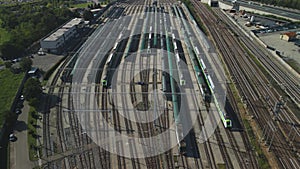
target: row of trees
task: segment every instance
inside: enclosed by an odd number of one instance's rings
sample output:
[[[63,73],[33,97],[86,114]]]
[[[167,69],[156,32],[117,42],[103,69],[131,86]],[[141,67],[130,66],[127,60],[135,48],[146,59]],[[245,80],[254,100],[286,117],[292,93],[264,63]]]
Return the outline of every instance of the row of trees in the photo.
[[[102,8],[99,2],[98,4],[94,3],[92,3],[94,4],[89,4],[88,7],[90,9],[99,9],[100,8],[101,9]]]
[[[27,47],[47,34],[65,22],[72,18],[78,16],[67,8],[63,7],[57,8],[53,8],[46,4],[34,4],[36,5],[28,4],[23,4],[21,5],[17,5],[10,7],[0,6],[0,53],[2,58],[6,60],[16,58],[22,56]]]
[[[248,0],[251,1],[255,1],[260,3],[272,5],[286,7],[296,9],[300,9],[300,1],[298,0]]]

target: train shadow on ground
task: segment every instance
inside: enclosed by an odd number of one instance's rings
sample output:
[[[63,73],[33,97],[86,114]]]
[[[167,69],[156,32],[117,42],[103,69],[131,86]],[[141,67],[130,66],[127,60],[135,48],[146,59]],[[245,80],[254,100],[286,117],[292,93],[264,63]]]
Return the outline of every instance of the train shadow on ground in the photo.
[[[232,126],[230,130],[233,131],[238,131],[236,132],[243,131],[244,129],[242,124],[241,124],[237,115],[237,113],[238,113],[240,112],[236,112],[233,108],[232,105],[229,101],[227,97],[226,99],[225,108],[225,110],[227,113],[232,122]]]
[[[185,140],[186,145],[185,154],[186,157],[199,158],[200,158],[200,155],[198,151],[198,148],[195,135],[193,131],[190,131],[187,135],[184,140]]]

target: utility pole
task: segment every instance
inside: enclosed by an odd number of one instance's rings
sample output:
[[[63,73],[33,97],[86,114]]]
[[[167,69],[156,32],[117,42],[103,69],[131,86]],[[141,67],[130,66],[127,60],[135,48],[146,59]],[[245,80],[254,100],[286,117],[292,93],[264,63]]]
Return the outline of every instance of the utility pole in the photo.
[[[268,151],[270,151],[272,145],[274,140],[275,135],[277,131],[277,129],[274,123],[272,122],[274,121],[269,120],[271,121],[268,121],[266,125],[264,127],[263,131],[262,140],[260,141],[264,141],[266,146],[268,145]]]
[[[273,108],[274,118],[275,121],[278,120],[278,116],[281,108],[282,108],[284,104],[284,101],[281,95],[279,99],[277,102],[276,102]]]

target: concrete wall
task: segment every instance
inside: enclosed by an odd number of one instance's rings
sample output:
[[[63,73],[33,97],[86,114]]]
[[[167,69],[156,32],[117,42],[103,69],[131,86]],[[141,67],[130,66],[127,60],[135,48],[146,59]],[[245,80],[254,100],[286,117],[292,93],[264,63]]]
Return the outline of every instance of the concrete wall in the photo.
[[[60,45],[58,45],[60,41],[47,41],[43,40],[39,43],[41,44],[41,48],[46,49],[53,49],[58,47]],[[62,41],[60,42],[63,42],[63,38]]]
[[[68,30],[64,35],[65,40],[64,38],[65,42],[66,41],[72,37],[75,36],[76,32],[77,34],[76,30],[76,26],[74,26]]]

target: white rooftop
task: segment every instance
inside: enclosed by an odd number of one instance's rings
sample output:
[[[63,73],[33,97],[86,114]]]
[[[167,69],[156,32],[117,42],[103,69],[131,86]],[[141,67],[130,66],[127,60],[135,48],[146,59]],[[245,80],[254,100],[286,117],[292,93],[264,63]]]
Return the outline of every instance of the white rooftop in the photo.
[[[103,10],[99,8],[98,9],[94,9],[90,10],[92,13],[97,12]]]
[[[43,40],[46,41],[55,41],[61,37],[61,35],[62,37],[64,33],[68,31],[69,30],[65,28],[61,28],[59,29]]]
[[[81,18],[74,18],[59,29],[50,35],[46,38],[45,37],[44,41],[55,41],[61,37],[66,32],[71,28],[81,23],[82,21],[83,23],[83,19]]]
[[[83,23],[83,19],[81,18],[75,18],[73,19],[69,22],[64,25],[63,28],[72,28],[72,27],[77,25],[81,23],[82,21]]]

